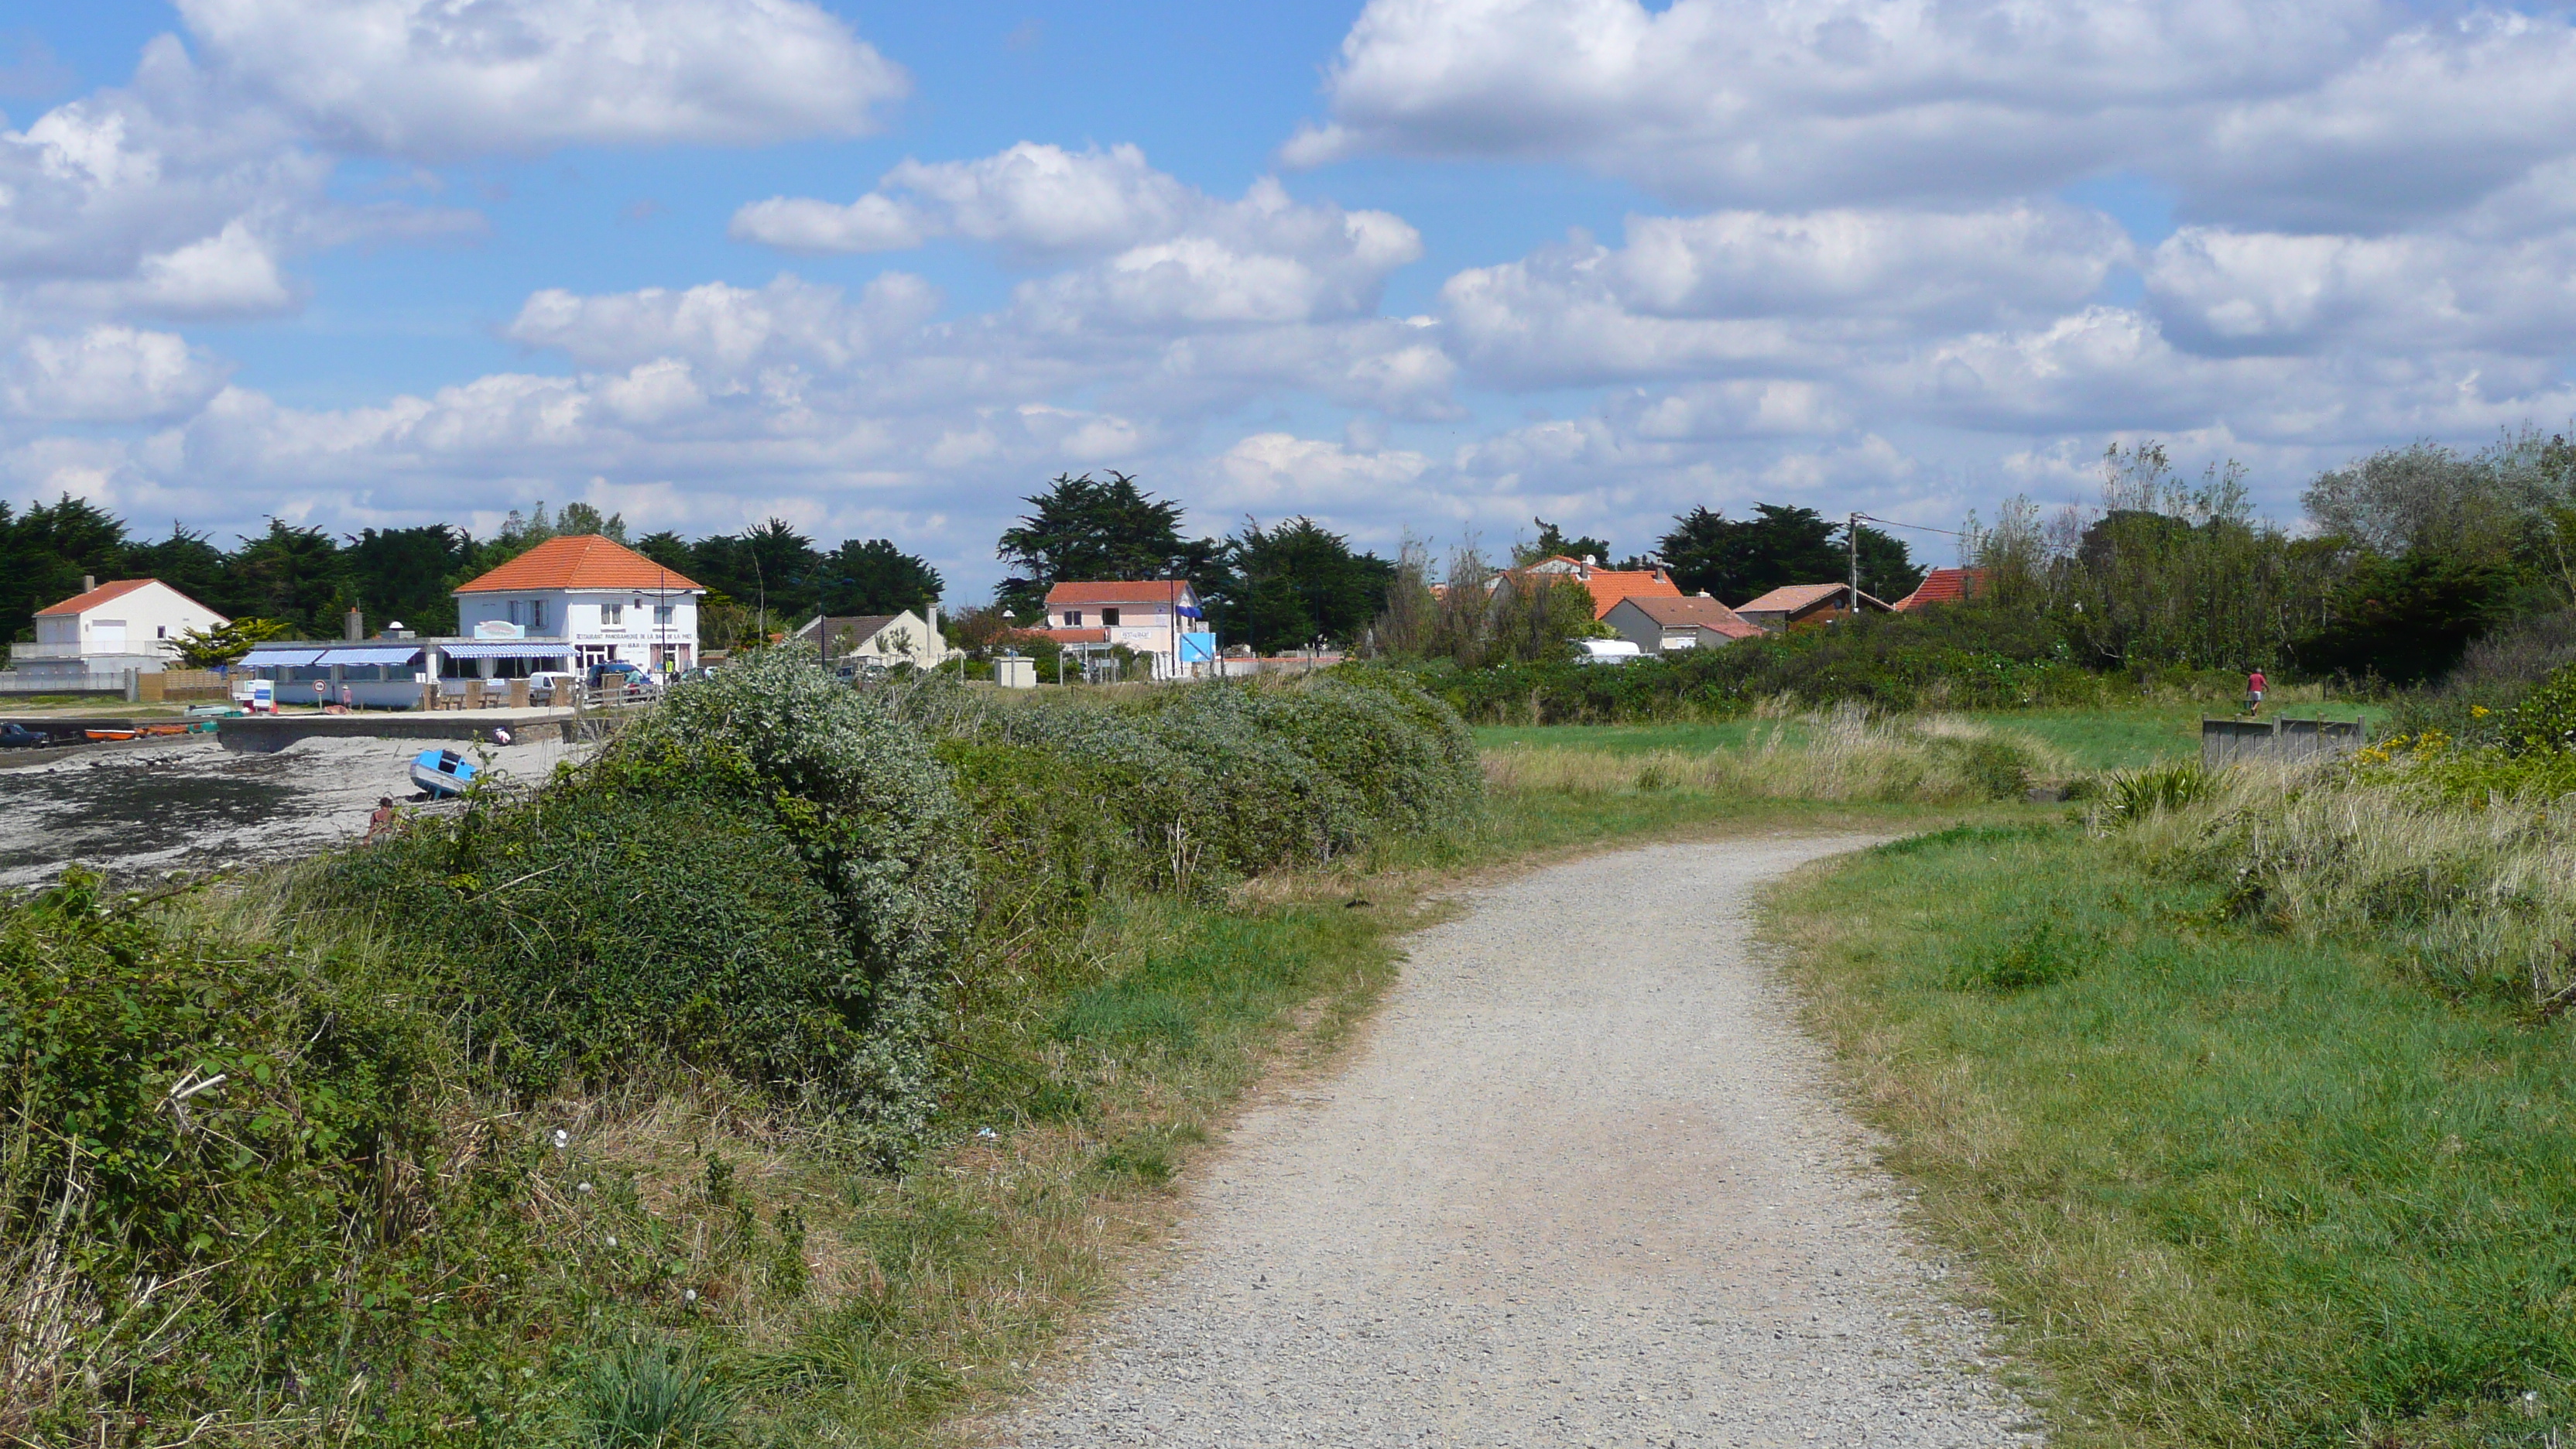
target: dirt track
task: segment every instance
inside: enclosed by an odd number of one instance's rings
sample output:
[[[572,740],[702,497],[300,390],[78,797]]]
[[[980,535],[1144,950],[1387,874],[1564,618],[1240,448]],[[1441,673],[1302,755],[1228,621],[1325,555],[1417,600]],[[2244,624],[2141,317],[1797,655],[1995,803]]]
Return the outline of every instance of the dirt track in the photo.
[[[1195,1182],[1191,1217],[1169,1278],[1144,1286],[1062,1385],[1001,1428],[1023,1445],[1987,1446],[2038,1442],[2025,1410],[1981,1371],[1977,1323],[1942,1297],[1937,1264],[1899,1226],[1895,1185],[1872,1167],[1864,1138],[1831,1100],[1823,1061],[1748,941],[1748,895],[1771,877],[1862,840],[1773,838],[1642,850],[1550,869],[1477,894],[1464,918],[1423,933],[1373,1035],[1340,1072],[1254,1111]]]

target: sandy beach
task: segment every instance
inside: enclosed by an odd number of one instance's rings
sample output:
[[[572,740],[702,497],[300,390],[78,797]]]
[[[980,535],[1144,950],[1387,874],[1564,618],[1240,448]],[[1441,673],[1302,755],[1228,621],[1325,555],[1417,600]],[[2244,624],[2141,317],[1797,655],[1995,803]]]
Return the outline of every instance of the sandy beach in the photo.
[[[361,836],[380,797],[391,796],[405,809],[445,809],[417,799],[406,770],[424,742],[386,739],[308,740],[271,755],[228,752],[210,739],[192,738],[162,747],[111,751],[0,773],[0,887],[44,884],[72,863],[102,868],[121,878],[308,855]],[[523,781],[541,780],[560,761],[581,757],[592,746],[542,742],[488,748],[494,770]]]

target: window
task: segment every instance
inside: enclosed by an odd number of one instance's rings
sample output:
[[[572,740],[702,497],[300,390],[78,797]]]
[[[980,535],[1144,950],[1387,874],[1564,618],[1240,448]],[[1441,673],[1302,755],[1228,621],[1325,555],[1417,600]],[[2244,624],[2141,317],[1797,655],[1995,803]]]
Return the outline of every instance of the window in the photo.
[[[168,637],[168,627],[165,625],[156,627],[156,638],[166,640]]]
[[[541,631],[547,627],[547,619],[546,600],[530,600],[529,605],[529,628]]]
[[[624,606],[612,603],[601,605],[601,623],[603,627],[622,627]]]
[[[675,620],[675,606],[669,605],[657,605],[654,609],[654,623],[661,627],[669,627]]]
[[[508,622],[514,625],[523,624],[521,602],[517,600],[509,600],[507,606]]]
[[[1121,614],[1118,608],[1105,608],[1102,612],[1102,622],[1104,626],[1115,627],[1119,625]]]
[[[1082,623],[1082,613],[1078,610],[1068,610],[1064,615],[1064,624],[1068,627],[1079,627]]]

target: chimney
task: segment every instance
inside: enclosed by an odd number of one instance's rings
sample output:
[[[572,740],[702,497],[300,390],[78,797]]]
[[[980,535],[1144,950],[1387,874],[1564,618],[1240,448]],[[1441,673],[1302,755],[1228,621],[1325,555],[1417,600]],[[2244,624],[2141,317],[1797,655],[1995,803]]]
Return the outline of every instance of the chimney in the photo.
[[[85,594],[94,591],[97,586],[94,575],[84,574],[82,578],[82,587],[81,592]]]
[[[364,623],[361,611],[354,606],[348,609],[344,617],[344,639],[348,641],[358,641],[364,639]]]

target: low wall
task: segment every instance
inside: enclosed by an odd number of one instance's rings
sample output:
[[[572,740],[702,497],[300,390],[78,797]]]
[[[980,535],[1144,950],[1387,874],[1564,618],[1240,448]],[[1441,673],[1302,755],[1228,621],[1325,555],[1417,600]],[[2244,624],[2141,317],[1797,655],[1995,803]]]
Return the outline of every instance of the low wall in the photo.
[[[603,727],[609,723],[596,715],[586,718],[569,709],[489,709],[470,711],[418,711],[341,714],[291,713],[275,715],[228,717],[218,720],[218,740],[226,750],[271,754],[301,740],[319,738],[366,738],[460,741],[488,739],[493,728],[505,728],[519,741],[557,739],[570,743],[583,737],[583,730]]]
[[[2359,722],[2292,719],[2288,720],[2204,719],[2202,723],[2202,761],[2205,767],[2216,768],[2241,762],[2289,763],[2358,750],[2366,741],[2366,728]]]

